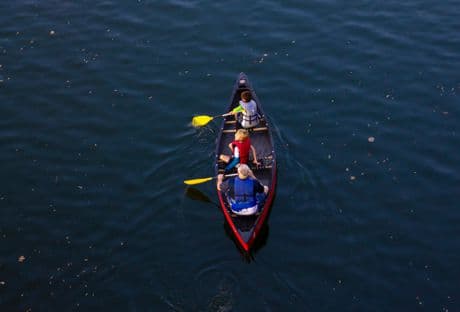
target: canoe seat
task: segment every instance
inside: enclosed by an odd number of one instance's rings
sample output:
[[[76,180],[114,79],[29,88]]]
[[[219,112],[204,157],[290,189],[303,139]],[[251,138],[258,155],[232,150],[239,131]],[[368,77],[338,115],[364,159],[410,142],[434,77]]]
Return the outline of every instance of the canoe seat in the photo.
[[[247,129],[250,131],[248,132],[261,131],[266,131],[269,129],[266,127],[259,127],[257,128],[253,128]],[[236,131],[236,129],[226,129],[221,132],[225,133],[235,133]]]
[[[253,128],[250,130],[255,131],[266,131],[269,129],[266,127],[259,127],[257,128]]]
[[[273,167],[270,165],[260,165],[258,166],[251,166],[251,170],[259,170],[270,169]]]

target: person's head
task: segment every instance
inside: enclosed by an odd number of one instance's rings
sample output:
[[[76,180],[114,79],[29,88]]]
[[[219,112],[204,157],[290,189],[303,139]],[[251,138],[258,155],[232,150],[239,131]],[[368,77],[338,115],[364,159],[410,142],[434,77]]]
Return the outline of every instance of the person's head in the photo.
[[[245,164],[240,164],[238,167],[238,177],[241,179],[245,179],[249,176],[250,170],[250,168]]]
[[[235,140],[238,141],[242,141],[249,137],[249,133],[248,130],[244,129],[238,129],[235,134]]]
[[[251,93],[250,91],[243,91],[241,94],[241,99],[245,102],[250,102],[252,98]]]

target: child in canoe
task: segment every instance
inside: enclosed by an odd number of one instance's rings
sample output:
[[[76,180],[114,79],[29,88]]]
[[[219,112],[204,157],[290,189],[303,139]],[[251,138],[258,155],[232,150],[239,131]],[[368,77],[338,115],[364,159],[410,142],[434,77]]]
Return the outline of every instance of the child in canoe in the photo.
[[[250,91],[243,91],[241,94],[241,100],[239,101],[239,105],[230,112],[224,115],[232,115],[230,114],[236,115],[241,112],[242,116],[238,120],[243,128],[252,128],[256,126],[259,122],[259,116],[257,110],[257,106],[256,102],[252,98]]]
[[[224,173],[229,171],[235,167],[240,164],[247,164],[249,161],[249,154],[252,150],[253,158],[253,163],[256,165],[260,165],[257,159],[256,151],[250,140],[248,130],[244,129],[238,129],[235,134],[235,140],[230,143],[229,147],[232,152],[232,156],[225,155],[221,154],[218,158],[226,164],[225,170],[219,167],[219,174],[217,180],[217,185],[218,190],[222,181]],[[251,170],[250,176],[255,179],[255,178]]]
[[[248,130],[244,129],[238,129],[235,134],[235,140],[228,145],[230,150],[232,151],[232,156],[225,155],[221,154],[218,158],[228,164],[225,168],[225,171],[228,171],[240,163],[243,164],[247,164],[249,161],[249,154],[252,150],[253,159],[253,163],[257,165],[260,164],[257,159],[256,151],[250,140]]]

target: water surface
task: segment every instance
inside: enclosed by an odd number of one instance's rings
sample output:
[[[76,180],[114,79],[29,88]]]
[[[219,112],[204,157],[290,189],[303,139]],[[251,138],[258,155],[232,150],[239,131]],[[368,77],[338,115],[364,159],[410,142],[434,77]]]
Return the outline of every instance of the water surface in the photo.
[[[458,285],[460,271],[458,198],[460,177],[459,135],[460,9],[457,1],[419,1],[374,3],[367,1],[258,2],[142,1],[23,1],[0,3],[0,164],[0,306],[2,311],[24,310],[215,311],[281,310],[298,311],[455,311],[460,309]],[[218,115],[227,107],[234,81],[242,70],[249,76],[272,124],[279,166],[278,187],[266,239],[249,260],[242,256],[226,232],[213,184],[202,184],[191,193],[182,183],[184,179],[213,175],[212,162],[218,123],[196,130],[189,125],[194,114]]]

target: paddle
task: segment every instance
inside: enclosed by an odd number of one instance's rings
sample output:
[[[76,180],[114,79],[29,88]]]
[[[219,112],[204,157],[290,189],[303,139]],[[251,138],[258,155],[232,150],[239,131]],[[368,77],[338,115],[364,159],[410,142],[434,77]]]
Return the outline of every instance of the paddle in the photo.
[[[204,183],[212,180],[216,178],[216,176],[212,176],[214,177],[199,178],[195,179],[184,180],[184,183],[188,185],[194,185]],[[237,174],[236,172],[235,174],[231,174],[225,175],[225,177],[229,177],[236,176]]]
[[[194,116],[192,120],[192,125],[195,127],[199,127],[204,126],[209,123],[209,122],[215,118],[220,117],[225,117],[230,115],[232,114],[228,113],[226,114],[214,116],[210,116],[204,115]]]

